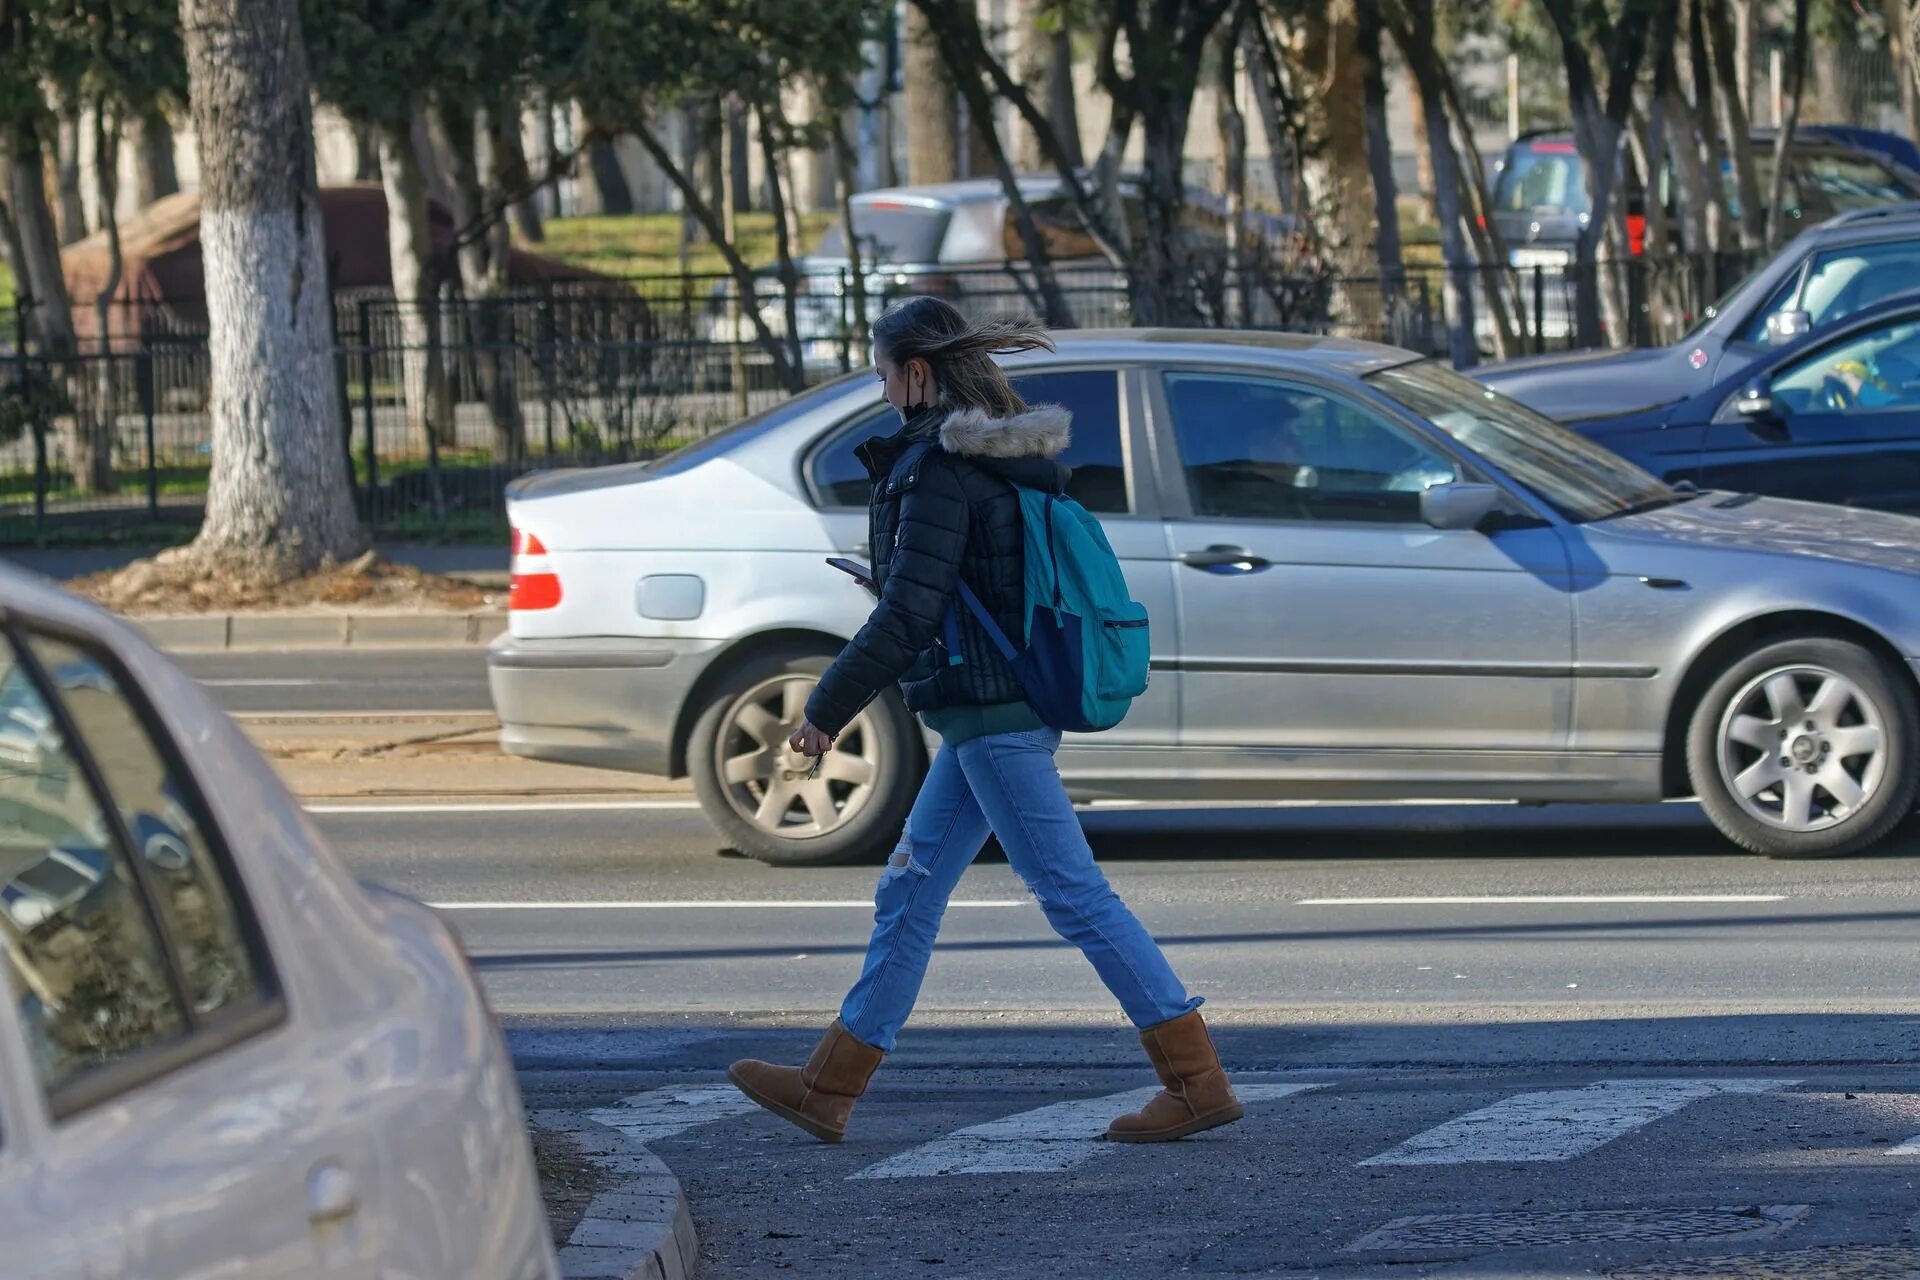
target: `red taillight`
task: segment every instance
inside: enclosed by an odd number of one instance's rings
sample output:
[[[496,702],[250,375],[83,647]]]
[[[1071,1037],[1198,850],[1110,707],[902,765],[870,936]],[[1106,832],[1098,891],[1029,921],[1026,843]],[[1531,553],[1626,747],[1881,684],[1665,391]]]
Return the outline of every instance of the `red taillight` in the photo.
[[[547,572],[531,574],[513,574],[510,579],[508,609],[516,611],[529,611],[551,609],[561,604],[562,590],[558,575]]]
[[[1644,253],[1646,236],[1646,217],[1640,214],[1628,214],[1626,220],[1630,255],[1639,256]]]
[[[546,563],[547,550],[535,535],[516,529],[511,530],[510,547],[512,555],[508,606],[511,611],[529,611],[550,609],[560,605],[562,598],[562,590],[559,577],[549,569]]]
[[[1475,220],[1479,229],[1484,231],[1487,226],[1487,220],[1484,214],[1477,214]]]

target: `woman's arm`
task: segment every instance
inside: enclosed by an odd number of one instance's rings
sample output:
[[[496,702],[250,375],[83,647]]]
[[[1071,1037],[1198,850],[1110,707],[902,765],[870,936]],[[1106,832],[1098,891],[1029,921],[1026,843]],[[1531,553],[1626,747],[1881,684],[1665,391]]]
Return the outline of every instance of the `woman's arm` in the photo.
[[[916,482],[903,493],[896,539],[880,600],[865,624],[822,677],[807,706],[807,721],[830,736],[837,735],[871,698],[901,677],[936,637],[953,596],[968,536],[969,506],[954,467],[929,459],[918,468]]]

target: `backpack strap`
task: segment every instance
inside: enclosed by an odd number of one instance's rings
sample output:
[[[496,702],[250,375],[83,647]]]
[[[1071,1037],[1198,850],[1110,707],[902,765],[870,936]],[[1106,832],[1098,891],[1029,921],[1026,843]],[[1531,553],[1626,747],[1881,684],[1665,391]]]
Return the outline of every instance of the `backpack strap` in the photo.
[[[962,601],[980,624],[1003,658],[1010,663],[1017,659],[1019,652],[965,580],[958,580],[956,589]],[[959,665],[961,660],[958,634],[957,615],[954,607],[950,602],[945,620],[950,665]]]

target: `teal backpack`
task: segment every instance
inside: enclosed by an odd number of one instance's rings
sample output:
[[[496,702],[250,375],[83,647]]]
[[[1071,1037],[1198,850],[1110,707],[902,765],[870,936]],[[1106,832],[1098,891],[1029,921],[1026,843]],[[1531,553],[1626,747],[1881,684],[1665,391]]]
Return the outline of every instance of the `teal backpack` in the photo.
[[[958,596],[1014,671],[1029,704],[1047,725],[1064,731],[1085,733],[1110,729],[1123,721],[1132,700],[1147,689],[1149,669],[1149,623],[1146,607],[1131,600],[1121,567],[1097,519],[1071,498],[1016,485],[1023,518],[1027,614],[1023,646],[1015,646],[966,582],[958,583]],[[956,609],[949,605],[944,624],[949,664],[962,664]]]

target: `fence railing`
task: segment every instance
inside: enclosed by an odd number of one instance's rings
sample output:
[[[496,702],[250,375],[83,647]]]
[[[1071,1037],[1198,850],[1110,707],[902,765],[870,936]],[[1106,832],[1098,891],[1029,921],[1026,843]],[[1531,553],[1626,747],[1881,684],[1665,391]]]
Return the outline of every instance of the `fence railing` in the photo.
[[[851,277],[843,270],[801,277],[790,297],[777,278],[758,277],[750,303],[732,276],[659,277],[584,288],[558,286],[491,299],[448,299],[425,311],[370,292],[334,298],[340,448],[350,464],[361,517],[387,536],[495,535],[500,530],[505,482],[527,470],[648,459],[866,360]],[[82,353],[55,357],[18,342],[0,353],[0,543],[153,536],[201,517],[212,457],[206,330],[190,304],[117,302],[107,336],[82,335]],[[1384,341],[1440,357],[1450,353],[1449,332],[1462,329],[1481,356],[1512,356],[1575,346],[1579,276],[1575,268],[1410,265],[1399,275],[1343,276],[1246,264],[1201,276],[1189,301],[1194,323]],[[1635,259],[1603,273],[1615,296],[1602,341],[1646,343],[1676,339],[1741,270],[1737,260]],[[1040,291],[1025,263],[978,269],[867,275],[867,318],[901,295],[934,292],[976,316],[1037,312]],[[1056,279],[1076,327],[1129,327],[1138,309],[1125,279],[1105,265],[1062,264]]]

